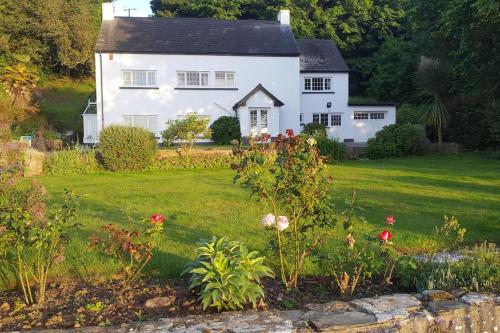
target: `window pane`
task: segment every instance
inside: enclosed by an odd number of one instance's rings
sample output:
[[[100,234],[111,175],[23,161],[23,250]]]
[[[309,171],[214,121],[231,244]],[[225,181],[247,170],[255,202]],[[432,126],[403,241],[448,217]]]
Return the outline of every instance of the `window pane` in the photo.
[[[368,113],[366,112],[354,112],[354,119],[357,120],[361,120],[368,119]]]
[[[147,74],[147,82],[148,86],[156,86],[156,72],[154,71],[148,71]]]
[[[385,115],[383,112],[371,112],[370,115],[370,119],[384,119]]]
[[[319,123],[319,114],[313,114],[313,122],[315,123]]]
[[[311,80],[310,78],[306,78],[305,81],[305,85],[304,89],[307,90],[311,90]]]
[[[268,114],[267,110],[261,110],[260,112],[261,124],[261,128],[265,128],[268,127]]]
[[[185,74],[184,72],[178,72],[177,74],[178,86],[184,86],[186,85]]]
[[[201,86],[208,86],[209,78],[209,73],[207,72],[202,72],[201,74],[200,72],[201,78]]]
[[[129,71],[123,71],[122,74],[123,86],[131,86],[132,84],[132,73]]]
[[[250,127],[252,128],[256,128],[257,126],[257,110],[251,110],[250,113]]]
[[[324,87],[325,90],[331,90],[331,78],[325,78],[324,81],[325,86]]]
[[[235,76],[234,73],[230,72],[227,72],[226,75],[226,86],[229,87],[234,87],[235,80],[234,79]]]
[[[323,78],[312,78],[312,90],[315,91],[319,91],[323,90]]]
[[[215,83],[216,87],[222,87],[226,86],[226,83],[225,72],[215,72]]]
[[[320,114],[320,118],[321,124],[325,125],[325,127],[328,127],[329,126],[328,121],[328,114]]]
[[[190,86],[199,86],[200,84],[200,73],[196,72],[186,72],[186,77],[187,85]]]
[[[133,116],[123,116],[125,126],[129,126],[140,127],[152,132],[156,134],[157,130],[158,116],[144,115],[139,116],[135,115]]]
[[[331,125],[334,126],[341,126],[341,115],[332,115],[331,118]]]

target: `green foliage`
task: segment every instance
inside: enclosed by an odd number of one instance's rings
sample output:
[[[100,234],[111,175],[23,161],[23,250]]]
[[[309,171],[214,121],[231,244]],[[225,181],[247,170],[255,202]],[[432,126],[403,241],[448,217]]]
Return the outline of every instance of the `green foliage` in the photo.
[[[216,144],[223,145],[230,145],[232,140],[241,140],[241,135],[239,119],[235,117],[224,116],[220,117],[212,123],[210,127],[212,132],[212,139]]]
[[[155,155],[157,149],[157,145],[153,134],[143,128],[113,125],[105,128],[100,132],[100,148],[101,149],[105,167],[111,170],[141,170],[150,165]]]
[[[411,79],[416,70],[418,61],[418,53],[415,47],[415,44],[410,41],[399,38],[390,37],[383,43],[378,51],[374,54],[372,59],[375,65],[374,71],[367,85],[367,94],[382,100],[390,100],[392,101],[411,98],[413,96],[415,88],[414,83]]]
[[[194,114],[188,114],[185,119],[178,120],[174,120],[167,122],[167,128],[161,133],[166,146],[170,146],[175,141],[179,141],[185,153],[188,154],[191,150],[197,138],[211,138],[211,129],[208,127],[209,119],[203,118],[199,118]]]
[[[451,250],[459,248],[462,245],[466,231],[466,229],[461,227],[457,219],[453,215],[451,218],[445,215],[443,223],[441,227],[436,227],[434,231],[435,237],[438,243],[441,244],[439,248],[443,250]]]
[[[47,156],[44,162],[44,173],[48,175],[63,175],[86,174],[97,173],[100,169],[96,157],[96,151],[93,150],[85,151],[79,145],[74,147],[65,149],[61,151],[57,151]]]
[[[425,153],[426,148],[425,139],[425,130],[419,125],[406,124],[400,125],[393,125],[385,126],[384,128],[376,133],[375,137],[368,140],[367,156],[371,159],[379,159],[391,157],[396,157],[412,155],[417,155]]]
[[[151,165],[146,168],[146,170],[152,170],[156,171],[178,169],[198,169],[221,168],[228,168],[237,161],[236,157],[234,155],[224,154],[191,154],[191,156],[187,159],[180,156],[173,156],[154,161]]]
[[[98,313],[104,310],[105,309],[105,305],[103,302],[99,301],[95,302],[97,303],[90,303],[85,305],[85,309],[86,309],[91,312]]]
[[[494,243],[487,243],[486,241],[481,244],[474,246],[471,250],[463,252],[464,258],[458,261],[451,261],[439,262],[428,260],[418,261],[413,258],[406,257],[398,263],[396,270],[399,283],[404,287],[418,290],[433,289],[439,289],[451,291],[459,289],[467,291],[484,292],[491,292],[496,293],[500,292],[500,256]]]
[[[423,115],[424,113],[424,107],[420,105],[406,104],[402,104],[404,105],[399,106],[396,113],[396,122],[398,125],[405,124],[424,125]]]
[[[326,127],[323,124],[312,122],[311,123],[305,124],[302,133],[309,135],[309,136],[318,137],[318,136],[327,137]]]
[[[259,281],[264,277],[272,277],[272,271],[263,264],[265,257],[259,257],[256,251],[249,252],[246,246],[236,241],[231,241],[226,237],[218,238],[214,237],[209,241],[202,241],[197,244],[197,256],[195,260],[187,265],[183,273],[191,273],[189,289],[198,289],[199,298],[205,310],[210,307],[216,308],[217,311],[242,309],[248,302],[255,308],[258,301],[264,298],[264,291]]]
[[[233,180],[249,190],[272,211],[262,219],[262,224],[270,229],[271,247],[279,261],[281,280],[286,287],[295,288],[305,259],[315,250],[331,235],[332,227],[336,222],[336,217],[329,194],[331,177],[326,173],[326,166],[323,161],[313,139],[304,135],[295,136],[292,130],[287,130],[287,135],[278,135],[274,144],[265,143],[269,141],[269,135],[264,135],[255,141],[251,139],[249,149],[237,151],[241,162],[232,166],[237,173]]]
[[[100,0],[78,0],[69,2],[64,0],[21,0],[17,1],[6,1],[0,7],[0,49],[4,60],[10,64],[29,59],[31,63],[50,72],[67,73],[91,73],[94,54],[93,50],[100,22]]]
[[[138,223],[141,227],[140,231],[136,229],[131,230],[121,229],[116,224],[107,224],[102,227],[107,236],[103,239],[94,234],[89,239],[91,248],[96,249],[112,257],[120,263],[122,269],[123,277],[120,288],[120,292],[127,290],[127,288],[135,284],[141,276],[142,272],[153,256],[153,253],[157,246],[157,237],[163,233],[163,227],[164,217],[160,215],[154,215],[149,219],[144,219],[139,223],[129,220],[130,224],[134,224],[134,229]]]
[[[334,162],[338,162],[343,161],[347,159],[347,150],[345,145],[336,139],[331,139],[325,136],[316,136],[315,138],[317,146],[319,150],[321,155],[327,157],[330,161]]]
[[[15,179],[3,173],[0,182],[0,245],[2,249],[0,260],[9,265],[16,273],[19,285],[23,293],[26,304],[33,304],[36,300],[37,304],[44,304],[45,294],[48,279],[54,265],[64,261],[64,247],[70,240],[72,232],[77,225],[75,221],[78,206],[77,197],[67,190],[63,206],[53,207],[48,212],[46,206],[46,191],[44,187],[34,181],[28,189],[19,189],[14,186]],[[31,289],[36,285],[36,295]]]

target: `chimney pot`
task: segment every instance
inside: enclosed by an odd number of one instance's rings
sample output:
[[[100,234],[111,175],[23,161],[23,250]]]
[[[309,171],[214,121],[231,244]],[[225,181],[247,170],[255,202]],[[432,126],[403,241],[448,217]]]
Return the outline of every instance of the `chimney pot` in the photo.
[[[115,15],[114,4],[113,2],[108,2],[110,3],[102,3],[102,20],[105,21],[113,20]]]
[[[281,25],[290,25],[290,10],[285,9],[281,9],[278,13],[277,18]]]

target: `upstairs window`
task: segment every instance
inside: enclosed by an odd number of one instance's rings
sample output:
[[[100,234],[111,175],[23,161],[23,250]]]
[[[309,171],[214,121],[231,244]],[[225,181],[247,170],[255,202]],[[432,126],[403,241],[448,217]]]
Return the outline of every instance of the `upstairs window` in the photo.
[[[216,71],[215,74],[215,87],[234,87],[235,85],[235,74],[234,72],[220,71]]]
[[[124,124],[127,126],[140,127],[145,129],[155,134],[158,130],[158,116],[154,115],[125,115],[123,116]]]
[[[325,77],[308,77],[310,78],[305,78],[304,83],[304,90],[307,91],[331,91],[331,78]]]
[[[181,87],[209,87],[209,72],[191,71],[178,71],[177,74],[177,85]]]
[[[370,115],[370,119],[384,119],[385,117],[385,113],[383,112],[371,112]]]
[[[144,70],[122,70],[122,86],[127,87],[156,87],[157,85],[156,75],[156,71]]]

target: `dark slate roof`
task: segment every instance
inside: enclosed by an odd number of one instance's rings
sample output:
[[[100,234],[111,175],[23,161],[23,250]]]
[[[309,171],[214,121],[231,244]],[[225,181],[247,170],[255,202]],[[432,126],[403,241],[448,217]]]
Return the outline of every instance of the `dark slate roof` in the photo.
[[[246,104],[247,100],[254,95],[257,91],[261,91],[264,93],[273,100],[274,104],[274,106],[278,106],[279,107],[284,105],[284,103],[282,102],[259,83],[256,87],[245,96],[233,106],[233,110],[235,110],[235,111],[240,107]]]
[[[290,26],[282,25],[277,21],[253,20],[222,20],[206,18],[173,18],[143,17],[115,17],[112,21],[103,21],[96,47],[96,52],[182,54],[249,55],[298,56],[299,51],[292,32]]]
[[[300,68],[301,72],[348,72],[349,69],[345,61],[334,42],[330,40],[308,39],[301,39],[296,41],[301,53],[300,58]]]

